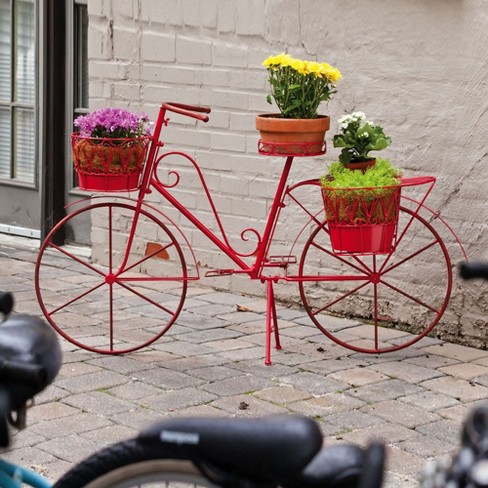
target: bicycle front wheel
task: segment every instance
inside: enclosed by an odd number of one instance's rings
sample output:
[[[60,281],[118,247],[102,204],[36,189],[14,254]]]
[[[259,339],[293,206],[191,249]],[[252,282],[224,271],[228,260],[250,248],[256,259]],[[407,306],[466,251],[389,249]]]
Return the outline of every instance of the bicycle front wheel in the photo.
[[[369,255],[336,255],[331,249],[329,233],[326,223],[316,228],[306,243],[301,258],[299,268],[299,285],[302,301],[311,320],[323,334],[338,344],[358,352],[373,353],[391,352],[410,346],[432,331],[446,309],[452,289],[452,268],[447,249],[439,234],[428,221],[408,208],[401,207],[398,228],[399,240],[393,252],[387,254]],[[364,325],[358,328],[353,321],[334,320],[334,316],[358,318],[364,321]]]
[[[159,446],[142,446],[135,439],[113,445],[93,455],[67,473],[52,488],[150,488],[173,487],[183,488],[192,487],[201,487],[218,488],[204,477],[191,461],[174,457],[165,449]]]
[[[36,292],[41,308],[50,324],[66,339],[78,347],[95,352],[107,354],[118,354],[137,350],[154,342],[166,332],[179,315],[186,296],[188,277],[184,255],[179,244],[167,226],[156,216],[142,209],[138,213],[134,205],[120,202],[101,202],[78,209],[59,222],[47,236],[39,251],[35,273]],[[128,246],[128,235],[137,214],[137,224],[132,244]],[[96,241],[97,246],[91,246],[91,241]],[[87,236],[86,228],[92,229]]]

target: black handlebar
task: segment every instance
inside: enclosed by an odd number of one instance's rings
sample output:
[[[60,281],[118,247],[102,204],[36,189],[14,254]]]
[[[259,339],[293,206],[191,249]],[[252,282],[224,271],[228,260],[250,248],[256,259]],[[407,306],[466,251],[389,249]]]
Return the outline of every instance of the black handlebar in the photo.
[[[488,262],[476,261],[466,261],[459,264],[459,268],[460,276],[464,279],[468,280],[478,278],[488,280]]]
[[[38,388],[45,386],[47,379],[47,372],[42,366],[17,361],[7,360],[0,360],[0,381],[8,381],[20,383]]]

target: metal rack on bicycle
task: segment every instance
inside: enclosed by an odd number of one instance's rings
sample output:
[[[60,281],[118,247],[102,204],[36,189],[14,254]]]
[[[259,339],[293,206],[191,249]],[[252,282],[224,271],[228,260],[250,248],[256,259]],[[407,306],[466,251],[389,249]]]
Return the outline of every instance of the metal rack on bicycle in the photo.
[[[201,169],[194,157],[179,151],[166,151],[160,140],[161,131],[169,122],[168,111],[206,122],[209,108],[169,103],[162,105],[142,173],[138,181],[138,193],[136,197],[98,195],[68,208],[68,215],[55,226],[42,244],[36,265],[36,290],[40,305],[48,321],[64,338],[81,348],[104,354],[119,354],[137,350],[151,344],[167,332],[183,309],[189,282],[200,279],[198,262],[189,239],[179,225],[180,219],[188,222],[207,238],[233,263],[233,267],[206,272],[212,276],[240,274],[265,283],[267,295],[267,312],[265,331],[265,363],[271,364],[271,345],[273,338],[278,349],[280,345],[274,287],[275,283],[297,283],[304,312],[313,325],[335,343],[355,351],[371,353],[389,352],[409,346],[431,332],[446,310],[452,290],[452,264],[446,244],[438,231],[439,224],[464,252],[455,234],[440,215],[427,207],[424,202],[435,184],[435,177],[403,178],[394,200],[399,203],[395,222],[389,225],[386,237],[381,237],[379,248],[338,248],[333,239],[351,231],[350,226],[336,225],[327,218],[319,180],[315,179],[289,184],[288,179],[294,158],[325,153],[325,144],[310,148],[310,143],[276,144],[259,141],[259,152],[264,155],[283,157],[285,161],[263,232],[251,228],[242,230],[241,239],[252,233],[257,241],[255,248],[245,253],[236,251],[231,244]],[[166,168],[173,181],[164,184],[157,175],[158,164],[167,162],[168,155],[179,155],[195,169],[216,220],[217,231],[212,231],[202,222],[197,213],[189,210],[174,191],[180,182],[178,171]],[[269,254],[281,213],[289,205],[293,204],[303,219],[303,226],[287,254],[278,258]],[[93,235],[99,244],[91,249],[91,255],[83,255],[66,245],[75,230],[91,221]],[[303,189],[315,192],[319,203],[313,207],[299,195]],[[72,289],[58,289],[56,281],[60,272],[72,283]],[[65,268],[60,270],[51,266],[53,253],[67,262]],[[146,197],[151,192],[161,197],[167,205],[164,210]],[[358,322],[341,320],[337,317],[358,317],[365,325],[354,327]],[[408,189],[416,189],[415,199],[407,194]],[[348,244],[357,242],[357,237],[347,237]],[[424,195],[417,196],[423,187]]]

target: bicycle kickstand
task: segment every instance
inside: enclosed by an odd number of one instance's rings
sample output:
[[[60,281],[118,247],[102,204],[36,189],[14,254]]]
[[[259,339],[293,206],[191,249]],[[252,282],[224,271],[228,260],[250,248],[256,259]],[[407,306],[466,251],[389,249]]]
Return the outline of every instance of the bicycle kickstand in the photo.
[[[265,358],[265,365],[271,365],[271,336],[274,331],[275,344],[275,348],[280,351],[281,347],[279,335],[278,322],[276,312],[276,307],[273,286],[273,278],[267,280],[267,299],[266,322]]]

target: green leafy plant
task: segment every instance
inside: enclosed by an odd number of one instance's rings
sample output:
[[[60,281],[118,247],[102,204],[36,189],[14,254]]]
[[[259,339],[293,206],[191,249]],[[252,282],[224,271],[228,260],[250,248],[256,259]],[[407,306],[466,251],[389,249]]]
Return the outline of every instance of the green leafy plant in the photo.
[[[401,173],[400,169],[392,165],[389,159],[377,158],[375,165],[363,171],[355,170],[351,170],[347,168],[340,162],[333,162],[329,168],[328,174],[322,177],[321,181],[323,187],[336,188],[372,188],[390,186],[395,186],[399,184]]]
[[[296,59],[287,54],[283,53],[278,55],[269,57],[262,63],[268,71],[271,92],[267,97],[268,104],[275,102],[284,118],[290,118],[309,119],[318,117],[318,108],[321,103],[329,100],[335,92],[335,83],[343,77],[340,71],[326,63],[321,63]]]
[[[377,158],[376,164],[364,171],[347,169],[341,162],[335,162],[330,165],[328,174],[322,177],[321,182],[327,219],[335,223],[349,224],[369,224],[385,222],[393,222],[397,217],[400,192],[400,181],[401,173],[399,169],[393,166],[389,160]]]
[[[367,120],[364,112],[355,112],[351,114],[345,115],[339,119],[339,124],[340,132],[333,137],[333,145],[337,148],[343,148],[339,156],[339,161],[343,164],[365,161],[369,159],[369,152],[381,150],[387,148],[391,143],[391,138],[385,135],[382,127]]]

